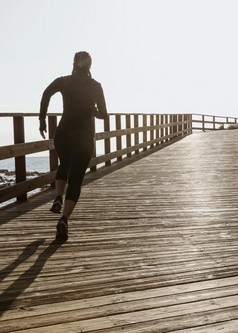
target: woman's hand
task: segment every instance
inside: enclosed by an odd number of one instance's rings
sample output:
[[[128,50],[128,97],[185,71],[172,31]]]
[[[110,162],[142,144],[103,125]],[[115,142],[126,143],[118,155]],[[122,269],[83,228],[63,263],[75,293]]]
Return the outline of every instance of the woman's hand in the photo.
[[[46,138],[45,133],[47,133],[47,128],[45,119],[41,119],[40,122],[39,130],[42,137],[44,139]]]
[[[47,130],[46,129],[45,130],[40,130],[40,133],[43,139],[46,139],[45,133],[47,133]],[[45,133],[44,132],[45,132]]]

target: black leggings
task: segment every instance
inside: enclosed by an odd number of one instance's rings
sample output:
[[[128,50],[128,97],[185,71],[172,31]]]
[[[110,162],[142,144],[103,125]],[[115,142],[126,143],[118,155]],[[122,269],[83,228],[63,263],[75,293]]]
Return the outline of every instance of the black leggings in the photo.
[[[57,172],[56,176],[56,180],[62,180],[68,182],[68,186],[65,199],[74,201],[76,203],[78,200],[81,192],[81,188],[84,176],[89,163],[91,158],[94,151],[94,138],[92,134],[86,137],[82,137],[64,134],[56,131],[54,141],[55,146],[60,162]]]

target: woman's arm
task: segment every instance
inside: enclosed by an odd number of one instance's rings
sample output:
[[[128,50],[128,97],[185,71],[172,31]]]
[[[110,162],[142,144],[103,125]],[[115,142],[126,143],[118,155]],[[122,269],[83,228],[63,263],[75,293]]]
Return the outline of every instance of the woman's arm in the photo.
[[[58,78],[52,82],[45,90],[43,93],[40,105],[40,115],[39,113],[40,128],[39,128],[41,136],[45,139],[45,135],[44,132],[47,132],[46,127],[46,120],[45,122],[46,115],[48,108],[50,99],[55,93],[60,91],[61,89],[61,78]]]
[[[95,108],[94,115],[97,118],[102,119],[106,119],[108,115],[107,112],[106,104],[103,91],[101,84],[99,84],[98,89],[97,101],[96,102],[97,107]]]

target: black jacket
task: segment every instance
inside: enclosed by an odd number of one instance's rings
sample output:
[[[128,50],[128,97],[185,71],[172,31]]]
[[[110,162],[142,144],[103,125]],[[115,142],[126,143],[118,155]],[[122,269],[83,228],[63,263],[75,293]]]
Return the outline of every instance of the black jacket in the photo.
[[[107,110],[103,92],[102,85],[82,72],[77,74],[73,74],[68,76],[60,77],[53,81],[44,91],[41,102],[39,119],[40,121],[40,130],[46,130],[46,124],[45,120],[48,107],[51,96],[58,92],[61,92],[63,99],[63,114],[59,124],[58,129],[68,132],[78,130],[88,131],[93,132],[93,116],[104,120],[107,116]]]

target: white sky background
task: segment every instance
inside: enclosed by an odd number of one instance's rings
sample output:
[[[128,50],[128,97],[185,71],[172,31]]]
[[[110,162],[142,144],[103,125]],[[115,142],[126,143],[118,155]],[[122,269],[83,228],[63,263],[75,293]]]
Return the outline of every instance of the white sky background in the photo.
[[[81,50],[89,51],[93,59],[92,74],[103,86],[109,113],[121,112],[136,113],[180,113],[185,112],[211,114],[238,117],[238,0],[0,0],[0,39],[1,43],[0,62],[0,112],[39,112],[39,106],[42,93],[46,86],[57,77],[71,74],[74,53]],[[4,119],[0,118],[1,124],[0,145],[12,144],[11,123],[6,126]],[[52,97],[49,112],[62,112],[62,97],[58,94]],[[38,121],[33,124],[26,122],[28,136],[35,140],[40,140],[38,129]]]

